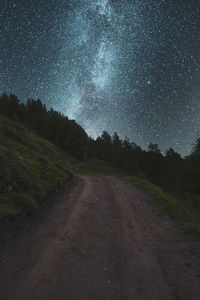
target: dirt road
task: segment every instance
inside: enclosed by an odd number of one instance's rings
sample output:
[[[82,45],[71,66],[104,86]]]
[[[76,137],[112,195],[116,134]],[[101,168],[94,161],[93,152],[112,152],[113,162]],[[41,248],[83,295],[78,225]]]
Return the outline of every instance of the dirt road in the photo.
[[[167,218],[157,214],[148,202],[148,197],[142,192],[124,181],[111,177],[101,177],[79,176],[77,180],[77,184],[71,194],[64,197],[39,223],[34,224],[4,250],[5,260],[0,266],[0,300],[7,300],[41,300],[80,300],[84,299],[99,300],[151,300],[169,300],[173,299],[188,300],[195,300],[200,299],[200,243],[193,238],[183,234],[180,228]]]

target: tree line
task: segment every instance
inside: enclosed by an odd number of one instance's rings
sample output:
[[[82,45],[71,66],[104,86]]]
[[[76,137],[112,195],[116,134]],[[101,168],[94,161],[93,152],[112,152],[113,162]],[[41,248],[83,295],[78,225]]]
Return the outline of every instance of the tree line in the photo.
[[[128,138],[120,139],[116,131],[112,137],[105,130],[96,140],[89,137],[82,127],[73,120],[68,119],[67,117],[52,109],[48,110],[41,100],[28,99],[26,103],[21,102],[15,94],[3,94],[0,98],[0,113],[10,118],[15,119],[23,123],[26,127],[40,135],[42,137],[52,142],[65,151],[81,160],[96,158],[106,161],[111,165],[122,170],[127,174],[142,177],[161,187],[166,191],[176,196],[181,197],[186,204],[199,209],[200,205],[200,137],[194,142],[194,146],[189,156],[183,158],[171,148],[166,151],[165,155],[162,154],[157,144],[150,143],[148,151],[144,150],[134,142],[130,142]]]

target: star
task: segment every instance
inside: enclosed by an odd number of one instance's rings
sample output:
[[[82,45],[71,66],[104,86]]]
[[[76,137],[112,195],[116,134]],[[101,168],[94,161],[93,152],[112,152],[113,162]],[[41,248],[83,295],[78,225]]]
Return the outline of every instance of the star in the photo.
[[[0,54],[0,93],[8,93],[13,92],[24,102],[29,98],[40,98],[47,107],[55,109],[75,120],[94,138],[100,135],[105,130],[112,134],[116,131],[121,138],[127,137],[145,150],[149,142],[158,143],[162,152],[171,147],[184,156],[190,153],[197,132],[200,128],[200,107],[199,103],[200,87],[199,71],[200,67],[200,20],[199,16],[200,2],[192,1],[188,6],[188,1],[148,1],[91,0],[79,1],[72,0],[66,1],[61,0],[53,1],[39,0],[27,5],[27,1],[4,1],[0,15],[0,36],[2,50]]]

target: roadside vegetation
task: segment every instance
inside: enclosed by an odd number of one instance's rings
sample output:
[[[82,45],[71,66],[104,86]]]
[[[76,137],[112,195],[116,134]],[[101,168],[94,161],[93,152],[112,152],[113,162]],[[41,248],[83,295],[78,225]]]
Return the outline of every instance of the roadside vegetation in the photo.
[[[109,164],[99,160],[93,160],[81,164],[73,168],[73,172],[79,174],[92,175],[96,175],[113,176],[118,177],[130,183],[139,188],[149,195],[151,204],[157,209],[158,213],[169,216],[176,222],[182,225],[186,233],[192,233],[200,237],[200,214],[199,210],[194,209],[192,206],[188,207],[185,202],[180,199],[165,192],[163,189],[143,178],[134,176],[128,176],[120,170],[109,165]]]
[[[171,217],[175,221],[183,226],[185,233],[192,233],[200,237],[200,214],[199,210],[189,207],[180,199],[163,191],[161,188],[149,182],[148,180],[132,176],[124,176],[123,179],[137,186],[145,192],[150,196],[151,204],[155,206],[161,214],[167,215]]]
[[[92,159],[78,164],[72,167],[73,173],[75,174],[94,175],[95,175],[114,176],[122,174],[124,174],[123,172],[115,167],[110,166],[109,164],[101,160],[97,159]]]
[[[14,94],[9,95],[3,94],[0,99],[0,217],[13,216],[23,213],[29,213],[37,209],[47,196],[59,190],[72,173],[118,176],[138,185],[155,199],[163,212],[167,213],[180,222],[184,224],[186,231],[200,232],[200,148],[200,137],[196,137],[191,154],[183,158],[170,147],[164,155],[157,144],[150,143],[148,149],[144,150],[135,143],[126,138],[121,140],[116,132],[111,136],[105,131],[95,139],[90,138],[81,126],[60,113],[52,109],[48,110],[41,100],[28,99],[26,103],[21,102]]]
[[[38,209],[47,196],[60,190],[65,182],[70,179],[71,175],[70,162],[70,157],[53,144],[43,139],[34,133],[28,130],[20,123],[7,118],[0,115],[0,199],[0,219],[6,219],[21,214],[29,214]]]

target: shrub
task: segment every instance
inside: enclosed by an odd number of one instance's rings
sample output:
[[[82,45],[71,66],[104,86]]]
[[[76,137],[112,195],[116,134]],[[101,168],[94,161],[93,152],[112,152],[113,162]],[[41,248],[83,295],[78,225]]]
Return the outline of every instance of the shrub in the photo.
[[[22,213],[29,214],[37,210],[38,208],[38,206],[36,202],[33,198],[28,195],[24,193],[17,193],[13,195],[12,200],[14,206],[19,213],[19,214]]]

